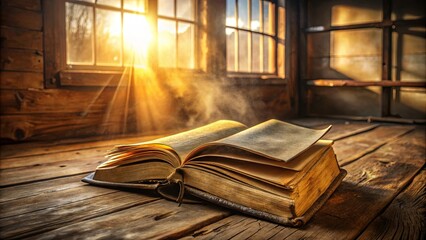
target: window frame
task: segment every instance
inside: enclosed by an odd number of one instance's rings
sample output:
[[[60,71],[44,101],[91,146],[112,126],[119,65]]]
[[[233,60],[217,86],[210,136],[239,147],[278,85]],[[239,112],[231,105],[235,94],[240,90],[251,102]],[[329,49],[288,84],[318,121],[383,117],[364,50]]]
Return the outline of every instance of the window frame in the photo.
[[[170,75],[169,71],[184,77],[198,76],[207,77],[213,76],[227,81],[222,81],[223,84],[273,84],[286,85],[295,91],[291,95],[291,102],[295,104],[298,96],[296,83],[298,64],[297,56],[298,44],[298,35],[289,33],[297,31],[297,2],[289,0],[285,1],[285,36],[283,43],[285,47],[284,58],[284,79],[275,74],[247,74],[241,73],[231,74],[227,72],[226,63],[226,37],[225,33],[226,5],[226,0],[194,0],[195,22],[195,69],[158,68],[153,63],[151,68],[159,77]],[[66,52],[65,39],[65,0],[57,0],[53,1],[43,0],[44,40],[44,78],[45,88],[74,87],[103,87],[107,86],[116,87],[123,71],[109,67],[96,70],[66,69],[66,56],[62,53]],[[147,13],[152,12],[157,15],[157,4],[153,4],[149,0]],[[157,33],[157,17],[151,26],[152,31]],[[152,54],[150,64],[158,61],[156,54]],[[151,47],[152,51],[157,51],[157,44],[154,40]],[[274,15],[278,19],[278,14]]]
[[[238,39],[238,31],[244,31],[250,33],[250,42],[252,42],[253,34],[257,34],[263,37],[271,37],[274,41],[274,50],[273,52],[274,56],[274,60],[273,64],[275,68],[273,72],[267,72],[263,70],[261,72],[246,72],[235,70],[230,72],[225,65],[226,74],[229,79],[239,79],[243,78],[256,79],[280,80],[287,79],[288,73],[288,69],[286,64],[288,57],[288,40],[289,36],[288,32],[289,26],[288,26],[287,1],[273,0],[261,0],[261,14],[262,28],[264,27],[263,10],[263,2],[271,2],[274,6],[274,31],[273,35],[266,33],[262,30],[263,31],[258,31],[247,28],[241,28],[237,26],[228,26],[225,22],[225,29],[229,28],[234,30]],[[284,62],[283,67],[284,76],[279,76],[278,55],[278,45],[281,44],[284,46]],[[279,38],[279,8],[284,8],[284,39]],[[234,0],[235,2],[235,13],[236,19],[238,16],[238,0]],[[249,19],[251,19],[251,12],[252,0],[250,0],[248,4],[249,12]],[[250,71],[253,67],[252,55],[250,51]],[[238,40],[234,40],[237,42],[234,46],[237,50],[239,47],[238,44]],[[239,62],[236,59],[235,64],[236,68],[238,69]],[[253,51],[253,47],[251,44],[251,51]],[[262,39],[262,43],[264,47],[264,43]],[[224,11],[227,11],[226,6]],[[227,61],[227,53],[226,56],[226,63]],[[236,23],[238,26],[238,19]],[[238,54],[238,50],[236,51]]]
[[[57,0],[53,1],[43,0],[43,6],[44,12],[43,19],[44,23],[45,67],[44,72],[45,88],[57,88],[63,86],[116,86],[126,66],[104,66],[82,65],[67,65],[66,32],[65,20],[66,16],[66,2],[78,2],[79,4],[93,6],[93,3],[88,3],[70,0]],[[135,11],[127,10],[123,12],[135,13],[139,13],[145,16],[150,24],[154,40],[151,44],[148,55],[148,66],[155,71],[167,70],[171,70],[184,73],[190,73],[199,72],[199,54],[197,37],[199,24],[198,7],[198,0],[193,1],[194,6],[193,10],[194,20],[186,20],[176,17],[170,17],[160,16],[157,11],[158,4],[158,0],[146,0],[146,10],[142,13]],[[178,22],[187,22],[194,25],[194,68],[163,67],[159,67],[158,62],[157,29],[158,19],[176,20],[176,26]],[[117,10],[117,8],[101,4],[100,9],[112,9]],[[175,0],[175,13],[177,0]],[[124,8],[120,7],[121,11]]]

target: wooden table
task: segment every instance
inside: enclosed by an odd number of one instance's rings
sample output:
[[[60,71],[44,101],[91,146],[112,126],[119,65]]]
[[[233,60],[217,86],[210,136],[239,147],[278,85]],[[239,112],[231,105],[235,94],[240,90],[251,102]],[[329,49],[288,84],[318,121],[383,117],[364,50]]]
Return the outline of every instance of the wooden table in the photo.
[[[333,239],[420,239],[425,237],[425,207],[426,199],[425,188],[426,174],[423,168],[425,161],[425,126],[369,123],[321,119],[299,119],[292,122],[311,127],[318,127],[331,123],[335,126],[326,136],[335,141],[334,147],[340,163],[349,173],[334,194],[306,226],[300,229],[286,227],[252,218],[209,204],[184,204],[180,207],[175,203],[160,198],[153,192],[129,192],[92,186],[80,182],[81,178],[93,170],[102,161],[104,152],[115,144],[135,142],[150,139],[154,137],[136,137],[102,141],[72,140],[44,143],[27,143],[1,146],[0,199],[0,239],[24,238],[39,239],[66,239],[70,238],[87,239],[153,239],[157,238],[210,239]]]

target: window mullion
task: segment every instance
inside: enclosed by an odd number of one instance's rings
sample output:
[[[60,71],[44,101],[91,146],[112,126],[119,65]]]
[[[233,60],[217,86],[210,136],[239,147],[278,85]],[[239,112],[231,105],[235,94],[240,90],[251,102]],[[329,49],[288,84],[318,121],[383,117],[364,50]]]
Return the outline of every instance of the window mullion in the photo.
[[[96,7],[95,5],[91,8],[93,8],[93,42],[94,46],[93,50],[94,54],[93,53],[94,59],[94,65],[92,66],[97,66],[97,32],[96,34],[97,30],[96,13]]]

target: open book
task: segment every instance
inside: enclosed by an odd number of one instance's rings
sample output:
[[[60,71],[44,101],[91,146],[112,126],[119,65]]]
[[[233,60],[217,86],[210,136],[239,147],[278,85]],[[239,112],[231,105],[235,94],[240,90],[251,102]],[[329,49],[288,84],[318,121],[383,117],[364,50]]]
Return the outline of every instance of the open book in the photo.
[[[99,165],[95,172],[82,180],[95,185],[151,189],[155,189],[164,196],[168,196],[165,186],[179,186],[180,190],[176,200],[181,201],[184,191],[202,199],[260,218],[286,225],[299,226],[303,225],[334,191],[345,175],[345,171],[339,168],[332,146],[332,140],[319,140],[331,127],[320,130],[310,129],[275,120],[270,120],[249,128],[237,121],[221,120],[189,131],[150,141],[127,145],[116,146],[107,155],[107,161]]]

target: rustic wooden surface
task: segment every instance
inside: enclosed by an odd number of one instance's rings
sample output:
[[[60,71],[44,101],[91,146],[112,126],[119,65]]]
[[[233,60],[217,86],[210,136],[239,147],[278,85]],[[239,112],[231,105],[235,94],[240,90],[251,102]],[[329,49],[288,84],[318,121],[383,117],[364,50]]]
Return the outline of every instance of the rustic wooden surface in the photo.
[[[286,227],[242,215],[207,203],[201,204],[184,204],[180,207],[175,203],[162,199],[151,191],[124,191],[90,186],[80,181],[83,176],[94,169],[99,162],[103,161],[103,153],[115,144],[143,141],[159,136],[133,137],[109,140],[86,139],[41,143],[27,143],[1,146],[0,175],[0,239],[68,239],[72,238],[85,239],[177,239],[357,239],[421,239],[425,237],[425,212],[426,196],[425,191],[426,175],[423,169],[425,161],[425,127],[417,125],[373,124],[337,120],[315,119],[297,119],[292,122],[302,125],[318,128],[333,124],[333,128],[325,137],[335,140],[334,147],[339,161],[349,173],[337,190],[307,225],[299,229]]]

